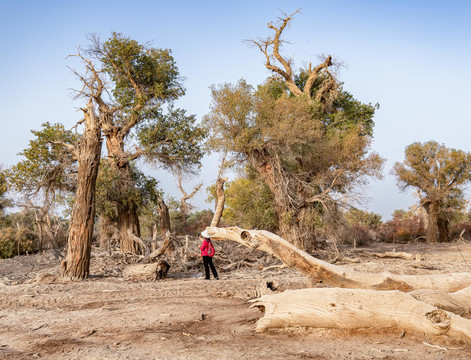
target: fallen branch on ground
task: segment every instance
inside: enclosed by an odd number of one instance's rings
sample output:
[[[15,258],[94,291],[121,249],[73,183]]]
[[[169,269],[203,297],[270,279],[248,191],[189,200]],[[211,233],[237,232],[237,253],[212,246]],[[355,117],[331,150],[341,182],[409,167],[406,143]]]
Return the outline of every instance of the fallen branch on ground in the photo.
[[[373,256],[381,258],[400,258],[406,260],[416,260],[420,259],[420,257],[417,253],[416,255],[410,253],[402,252],[386,252],[382,253],[366,252],[360,252],[361,255],[366,255]]]

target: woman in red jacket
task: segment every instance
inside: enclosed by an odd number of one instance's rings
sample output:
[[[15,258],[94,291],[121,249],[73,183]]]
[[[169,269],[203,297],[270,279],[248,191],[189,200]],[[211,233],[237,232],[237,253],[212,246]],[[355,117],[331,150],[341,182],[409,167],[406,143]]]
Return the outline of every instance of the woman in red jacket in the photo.
[[[209,234],[205,229],[201,234],[198,234],[198,237],[202,240],[202,244],[200,247],[202,257],[205,270],[205,280],[210,280],[210,276],[209,267],[210,267],[214,277],[217,281],[219,278],[215,266],[213,265],[212,258],[215,252],[213,245],[211,242]]]

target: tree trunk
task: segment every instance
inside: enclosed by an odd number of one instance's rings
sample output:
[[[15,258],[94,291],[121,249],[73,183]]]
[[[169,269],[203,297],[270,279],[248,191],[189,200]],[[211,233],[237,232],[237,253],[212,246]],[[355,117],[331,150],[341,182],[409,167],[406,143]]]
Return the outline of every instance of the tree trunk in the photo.
[[[164,240],[159,248],[155,250],[144,258],[141,262],[144,263],[153,262],[157,258],[165,253],[167,249],[171,248],[172,242],[172,236],[171,234],[168,230],[165,235]]]
[[[38,250],[41,251],[43,250],[43,242],[44,244],[43,235],[43,228],[42,223],[38,216],[36,212],[35,213],[35,219],[37,228],[38,236]]]
[[[95,188],[99,165],[102,145],[100,128],[97,125],[98,122],[94,112],[92,101],[90,99],[85,114],[85,131],[79,147],[78,160],[78,181],[74,207],[71,218],[67,249],[67,253],[65,261],[63,262],[64,276],[70,279],[84,279],[88,277],[91,251],[91,244],[93,232],[95,216]]]
[[[160,229],[161,237],[164,238],[167,232],[171,232],[171,228],[169,212],[168,208],[162,198],[158,198],[158,203],[159,225]]]
[[[51,245],[52,249],[58,249],[59,247],[56,239],[56,235],[55,235],[53,230],[52,225],[49,214],[47,212],[45,215],[44,230],[49,241]]]
[[[313,227],[306,223],[308,209],[302,209],[300,212],[296,209],[288,210],[285,209],[278,211],[279,223],[279,227],[281,235],[284,239],[291,239],[290,242],[298,248],[304,250],[310,245],[315,249],[314,240]]]
[[[128,231],[134,235],[139,238],[140,236],[140,228],[139,219],[137,213],[137,208],[134,206],[128,206],[121,204],[118,207],[118,225],[120,244],[120,250],[123,254],[129,252],[135,254],[141,255],[142,251],[141,247],[129,235]]]
[[[331,264],[316,258],[301,250],[279,236],[264,230],[245,230],[235,227],[225,228],[207,227],[212,240],[232,240],[251,248],[266,252],[276,257],[289,267],[294,269],[310,277],[314,280],[334,287],[385,290],[399,290],[407,292],[418,289],[430,289],[439,290],[447,293],[457,291],[471,285],[471,273],[457,273],[437,275],[403,275],[386,272],[378,273],[366,273]]]
[[[126,159],[124,148],[124,135],[117,129],[106,134],[106,144],[108,155],[108,164],[112,170],[119,174],[117,188],[119,192],[117,202],[117,226],[119,231],[120,247],[120,251],[124,253],[128,252],[140,255],[141,251],[140,247],[128,235],[128,230],[137,237],[140,237],[140,225],[137,206],[134,199],[135,193],[135,185],[129,164],[129,160]]]
[[[276,206],[276,210],[278,217],[280,233],[284,239],[293,244],[298,248],[304,250],[307,244],[314,240],[313,227],[308,223],[306,215],[308,208],[300,209],[295,203],[301,204],[303,202],[298,200],[290,203],[289,199],[298,197],[300,194],[289,194],[287,182],[283,175],[279,165],[271,158],[267,150],[255,150],[249,158],[251,165],[257,170],[273,194]]]
[[[431,201],[426,208],[428,215],[428,225],[426,233],[427,242],[430,243],[437,243],[438,241],[438,229],[439,209],[440,211],[439,202],[437,201]]]
[[[361,328],[397,328],[434,335],[448,335],[455,338],[471,341],[471,320],[465,319],[457,315],[440,309],[415,299],[411,295],[398,291],[382,291],[351,289],[325,288],[311,289],[288,290],[282,293],[271,295],[265,295],[258,299],[252,300],[253,306],[265,308],[264,317],[257,322],[257,331],[261,332],[267,329],[297,326],[313,327],[354,329]]]
[[[218,226],[223,213],[225,201],[224,183],[229,179],[227,177],[221,178],[219,176],[216,182],[216,194],[217,198],[216,203],[215,212],[212,219],[211,224],[210,226],[214,227]]]
[[[109,248],[112,246],[116,246],[116,243],[112,244],[112,239],[116,240],[117,238],[117,229],[114,225],[113,221],[107,217],[101,216],[99,217],[100,235],[100,247],[105,248]]]
[[[449,229],[449,221],[446,217],[446,216],[439,215],[438,220],[438,224],[439,242],[449,242],[451,241],[451,237]]]

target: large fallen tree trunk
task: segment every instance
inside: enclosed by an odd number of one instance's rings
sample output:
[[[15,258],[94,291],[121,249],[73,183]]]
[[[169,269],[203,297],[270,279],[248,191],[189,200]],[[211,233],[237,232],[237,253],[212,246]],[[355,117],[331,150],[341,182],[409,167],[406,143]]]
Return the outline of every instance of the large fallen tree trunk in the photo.
[[[399,290],[407,292],[419,289],[428,289],[437,290],[447,293],[454,292],[471,285],[471,273],[455,273],[435,275],[407,275],[393,274],[389,272],[375,273],[362,272],[331,264],[316,258],[301,250],[282,238],[270,232],[262,230],[244,230],[237,227],[222,228],[212,227],[206,227],[212,239],[217,240],[232,240],[251,248],[266,252],[278,258],[289,267],[297,270],[306,275],[333,287],[385,290]]]
[[[259,320],[256,328],[258,332],[271,328],[282,328],[295,326],[312,327],[353,329],[362,328],[397,328],[434,335],[448,335],[455,338],[471,341],[471,320],[465,319],[455,314],[442,310],[418,300],[408,294],[398,291],[378,291],[361,289],[311,288],[310,289],[288,290],[282,293],[271,295],[265,295],[258,299],[252,300],[253,306],[264,307],[265,311],[264,317]]]

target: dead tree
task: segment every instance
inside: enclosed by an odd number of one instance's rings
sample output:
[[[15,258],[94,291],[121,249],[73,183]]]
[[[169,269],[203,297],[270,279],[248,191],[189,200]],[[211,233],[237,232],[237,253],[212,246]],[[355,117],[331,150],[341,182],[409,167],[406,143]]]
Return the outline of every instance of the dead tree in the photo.
[[[45,236],[53,249],[58,249],[58,244],[56,238],[57,232],[60,226],[60,223],[57,228],[53,229],[49,214],[49,206],[37,207],[29,203],[28,207],[32,208],[34,212],[35,220],[37,228],[39,247],[40,252],[43,249],[44,241]]]
[[[163,198],[159,197],[158,202],[157,210],[158,212],[158,222],[160,229],[161,237],[164,238],[167,232],[171,232],[171,228],[170,217],[168,208],[163,199]]]
[[[272,72],[282,77],[290,91],[297,97],[304,95],[311,96],[314,84],[319,77],[325,75],[327,79],[323,84],[320,90],[316,92],[315,99],[322,103],[324,107],[328,106],[336,98],[338,85],[335,78],[329,69],[334,63],[330,55],[326,57],[322,63],[313,68],[310,63],[307,70],[308,77],[302,89],[296,84],[293,70],[291,65],[293,61],[284,57],[280,53],[280,47],[283,42],[281,37],[284,30],[291,21],[293,16],[297,14],[300,10],[298,10],[290,15],[285,14],[284,18],[280,19],[280,24],[277,28],[272,22],[267,24],[268,28],[274,31],[274,36],[266,39],[248,41],[252,44],[260,49],[266,60],[265,67]],[[273,60],[278,61],[281,67],[273,63]]]
[[[186,225],[186,218],[188,214],[188,213],[192,207],[187,201],[193,197],[200,189],[202,185],[202,183],[199,184],[194,187],[193,191],[189,194],[184,190],[182,183],[182,175],[180,172],[178,175],[178,186],[183,196],[181,197],[180,202],[180,214],[182,221],[183,224]]]
[[[138,280],[145,281],[153,281],[161,279],[166,279],[170,266],[168,262],[160,258],[170,246],[172,242],[172,236],[170,232],[167,232],[163,242],[159,248],[142,259],[140,264],[131,265],[125,268],[123,272],[124,279],[136,281]]]
[[[232,240],[252,249],[264,251],[278,258],[285,264],[311,278],[316,282],[320,282],[333,287],[370,289],[379,290],[400,290],[406,292],[421,289],[428,289],[441,291],[447,293],[458,291],[471,285],[471,273],[455,273],[440,275],[403,275],[386,272],[378,273],[370,273],[358,271],[335,265],[316,258],[301,250],[282,238],[270,232],[262,230],[245,230],[235,227],[223,228],[209,227],[207,228],[213,240]]]
[[[229,179],[226,177],[222,177],[222,173],[224,169],[225,163],[225,156],[222,160],[215,186],[216,201],[215,210],[210,226],[214,227],[218,226],[223,213],[225,201],[224,183]]]

